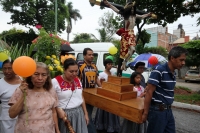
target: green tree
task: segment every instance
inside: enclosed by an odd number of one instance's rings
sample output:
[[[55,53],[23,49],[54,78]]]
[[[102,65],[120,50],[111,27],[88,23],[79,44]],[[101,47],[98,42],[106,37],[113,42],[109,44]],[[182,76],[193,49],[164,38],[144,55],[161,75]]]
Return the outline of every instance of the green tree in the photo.
[[[181,46],[187,49],[188,53],[186,60],[186,66],[195,66],[200,67],[200,59],[199,61],[200,57],[200,52],[199,54],[200,48],[200,40],[196,40],[194,41],[190,41],[182,45]]]
[[[167,57],[168,53],[165,48],[158,46],[160,47],[144,47],[140,44],[138,44],[136,48],[137,53],[139,54],[146,53],[150,53],[159,54],[165,57]]]
[[[137,41],[138,39],[138,44],[140,44],[144,47],[146,43],[149,43],[151,38],[151,35],[150,34],[145,31],[147,30],[142,30],[141,33],[136,35]],[[139,36],[140,36],[140,37],[139,38]]]
[[[113,36],[116,32],[116,29],[117,31],[115,24],[113,24],[118,22],[114,19],[114,13],[112,12],[107,12],[103,14],[104,15],[100,17],[99,20],[99,26],[102,28],[96,30],[99,32],[100,37],[100,41],[103,42],[109,42],[113,40]]]
[[[72,42],[70,43],[84,43],[95,42],[99,42],[99,40],[97,40],[92,36],[95,36],[87,33],[81,33],[79,34],[75,34],[75,36]]]
[[[73,3],[72,2],[68,2],[67,5],[69,13],[69,17],[67,18],[69,23],[72,29],[72,18],[76,23],[77,19],[77,18],[82,19],[82,16],[80,14],[78,9],[74,9],[73,7]]]
[[[197,26],[199,26],[200,24],[200,16],[197,20]]]
[[[158,17],[157,19],[150,19],[149,22],[152,23],[157,23],[157,24],[165,26],[168,23],[172,23],[176,21],[177,19],[181,17],[181,15],[186,16],[184,15],[189,15],[193,16],[194,14],[199,13],[200,8],[200,4],[199,0],[193,0],[189,1],[183,0],[159,0],[161,1],[155,0],[133,0],[135,1],[137,5],[137,9],[142,10],[144,10],[145,8],[146,11],[155,13]],[[124,0],[109,0],[109,2],[113,2],[120,5],[124,6],[126,3],[126,1]]]
[[[157,15],[157,19],[144,19],[143,23],[141,24],[140,25],[141,21],[137,20],[136,23],[138,31],[139,35],[140,34],[145,23],[149,23],[148,24],[152,23],[162,25],[164,26],[168,24],[166,23],[172,23],[182,16],[190,15],[193,17],[194,14],[199,13],[200,8],[200,4],[199,0],[193,0],[189,1],[183,0],[159,0],[161,1],[155,0],[133,0],[135,1],[137,5],[136,5],[138,10],[143,11],[155,13]],[[125,0],[109,0],[109,2],[114,3],[115,3],[121,6],[120,8],[127,4]],[[200,19],[198,19],[198,24],[200,24]],[[139,39],[135,42],[138,43]],[[140,38],[140,37],[141,36],[137,37]],[[121,21],[123,21],[122,19]]]
[[[69,15],[69,17],[67,19],[68,24],[66,28],[67,28],[67,41],[69,41],[69,34],[71,33],[72,27],[72,21],[73,19],[76,23],[77,19],[77,18],[82,19],[82,17],[79,12],[79,10],[73,8],[73,6],[72,2],[71,2],[67,3],[67,4]]]
[[[11,22],[8,22],[9,24],[13,24],[18,23],[27,27],[32,26],[34,26],[38,24],[43,26],[45,30],[49,32],[53,32],[55,28],[55,11],[54,13],[55,5],[55,1],[53,0],[17,0],[19,1],[13,0],[0,0],[0,2],[3,7],[3,11],[11,13]],[[67,4],[66,6],[65,4],[65,0],[58,0],[58,32],[65,30],[65,19],[69,19],[70,17]],[[74,15],[73,18],[76,18]]]
[[[26,49],[27,45],[27,44],[31,44],[32,42],[37,36],[33,30],[34,29],[28,29],[30,30],[26,32],[22,30],[19,30],[15,28],[11,29],[7,31],[3,31],[1,34],[0,32],[0,41],[1,39],[4,40],[8,45],[12,46],[10,45],[14,45],[18,44],[18,47],[22,47],[22,48]]]

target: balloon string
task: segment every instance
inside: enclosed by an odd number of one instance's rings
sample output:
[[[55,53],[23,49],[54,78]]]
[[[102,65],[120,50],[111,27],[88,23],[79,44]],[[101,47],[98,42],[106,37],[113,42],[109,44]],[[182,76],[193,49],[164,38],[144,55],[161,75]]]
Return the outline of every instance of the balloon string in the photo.
[[[26,105],[26,93],[24,91],[24,103],[25,107],[26,119],[26,126],[28,123],[28,109]]]
[[[27,104],[26,99],[26,92],[23,92],[24,98],[24,108],[26,115],[25,113],[26,117],[26,126],[28,123],[28,110],[27,106],[26,102]],[[21,77],[23,78],[23,82],[24,81],[27,79],[25,77]]]

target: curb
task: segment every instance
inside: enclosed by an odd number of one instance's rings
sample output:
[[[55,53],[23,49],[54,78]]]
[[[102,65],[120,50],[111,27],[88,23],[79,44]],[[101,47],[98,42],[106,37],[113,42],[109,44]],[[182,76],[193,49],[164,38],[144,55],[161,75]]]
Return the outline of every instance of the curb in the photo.
[[[200,112],[200,106],[196,105],[188,104],[179,102],[175,102],[175,100],[172,105],[173,107],[178,108],[184,109],[191,110],[195,111]]]

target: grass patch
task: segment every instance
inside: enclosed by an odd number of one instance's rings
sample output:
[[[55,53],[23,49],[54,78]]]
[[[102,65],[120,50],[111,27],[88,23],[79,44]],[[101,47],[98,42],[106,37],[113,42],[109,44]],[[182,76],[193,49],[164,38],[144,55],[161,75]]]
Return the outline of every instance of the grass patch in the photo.
[[[178,89],[176,88],[181,89],[186,91],[190,91],[192,90],[188,88],[183,86],[175,86],[175,89]]]
[[[193,104],[198,105],[200,106],[200,94],[197,92],[195,92],[190,89],[186,87],[180,86],[176,86],[174,90],[174,100],[178,102]]]
[[[175,101],[180,102],[192,104],[195,104],[200,105],[200,94],[196,93],[193,93],[189,95],[177,94],[175,94],[174,99],[175,97]]]

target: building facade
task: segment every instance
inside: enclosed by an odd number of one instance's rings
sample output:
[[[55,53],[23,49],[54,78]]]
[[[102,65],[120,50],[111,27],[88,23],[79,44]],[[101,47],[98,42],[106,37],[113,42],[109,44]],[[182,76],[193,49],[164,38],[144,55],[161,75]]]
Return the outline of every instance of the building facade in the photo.
[[[185,36],[185,32],[183,28],[182,24],[179,24],[177,30],[173,30],[173,34],[169,33],[168,32],[168,27],[164,27],[160,26],[146,29],[147,33],[148,33],[152,36],[151,37],[150,43],[145,44],[146,47],[159,47],[159,46],[164,48],[168,51],[169,51],[175,46],[180,45],[178,44],[183,44],[189,41],[189,36]]]

